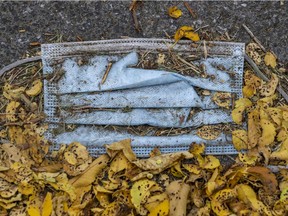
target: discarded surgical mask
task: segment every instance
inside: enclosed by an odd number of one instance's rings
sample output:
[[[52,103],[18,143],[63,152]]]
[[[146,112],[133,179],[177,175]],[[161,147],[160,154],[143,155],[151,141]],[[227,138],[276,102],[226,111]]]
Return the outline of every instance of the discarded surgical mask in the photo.
[[[50,44],[42,45],[43,70],[46,78],[44,82],[44,106],[49,129],[45,136],[55,144],[53,149],[58,149],[60,144],[78,141],[87,146],[92,155],[96,156],[105,152],[104,145],[130,137],[132,141],[132,147],[138,156],[148,156],[150,151],[155,147],[159,147],[162,152],[169,152],[187,150],[192,142],[206,143],[206,154],[233,154],[237,152],[231,144],[231,137],[223,133],[211,141],[198,136],[196,131],[198,127],[205,125],[227,124],[232,122],[231,115],[231,101],[242,96],[242,84],[244,43],[208,42],[204,44],[193,44],[187,41],[181,41],[174,45],[172,40],[156,39],[126,39],[124,40],[114,40],[74,43]],[[223,92],[229,98],[216,98]],[[176,133],[158,133],[162,131],[179,131]],[[221,105],[224,99],[227,103],[226,106]]]

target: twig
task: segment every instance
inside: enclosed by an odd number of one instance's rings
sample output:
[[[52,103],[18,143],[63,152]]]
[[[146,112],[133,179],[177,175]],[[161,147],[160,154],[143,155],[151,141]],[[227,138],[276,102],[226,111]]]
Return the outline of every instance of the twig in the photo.
[[[0,76],[1,76],[6,72],[14,68],[23,64],[35,61],[37,61],[41,60],[41,56],[36,56],[34,57],[28,58],[19,60],[11,64],[6,66],[0,70]]]
[[[187,2],[184,2],[184,5],[187,9],[194,19],[197,19],[197,15],[190,6]]]
[[[259,46],[265,53],[266,51],[266,49],[262,46],[261,42],[257,39],[250,29],[244,24],[242,25],[247,32],[250,36]]]
[[[204,58],[207,59],[208,53],[206,45],[206,41],[204,40],[203,44],[204,54]]]
[[[103,76],[101,81],[101,85],[103,85],[105,82],[109,73],[113,63],[111,62],[109,62],[106,70]]]
[[[267,76],[263,74],[258,67],[249,56],[245,54],[244,56],[246,61],[249,63],[255,72],[257,76],[258,76],[262,79],[267,82],[268,81],[270,80],[266,77]],[[288,95],[280,85],[277,88],[277,90],[288,103]]]
[[[192,70],[198,74],[200,73],[200,72],[197,67],[190,63],[185,60],[179,56],[177,54],[177,58],[183,63],[191,67]]]
[[[139,2],[140,1],[134,0],[133,0],[129,8],[130,12],[131,10],[133,21],[134,21],[134,25],[135,29],[139,32],[141,32],[141,29],[138,21],[136,12]]]

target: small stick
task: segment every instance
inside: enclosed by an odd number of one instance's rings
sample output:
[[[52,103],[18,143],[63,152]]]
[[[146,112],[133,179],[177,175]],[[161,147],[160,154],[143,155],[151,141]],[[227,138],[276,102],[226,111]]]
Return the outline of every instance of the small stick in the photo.
[[[109,62],[106,70],[103,76],[101,81],[101,85],[103,85],[105,82],[109,73],[113,63],[111,62]]]
[[[134,25],[135,29],[139,32],[141,32],[141,30],[137,17],[136,11],[139,1],[135,0],[133,0],[129,8],[130,12],[131,10],[133,21],[134,21]]]
[[[270,80],[266,77],[267,76],[263,74],[258,67],[249,56],[245,54],[244,56],[246,61],[249,63],[255,72],[257,76],[258,76],[262,79],[267,82],[268,81]],[[277,88],[277,90],[288,103],[288,95],[280,85]]]
[[[266,49],[262,46],[261,42],[257,39],[250,29],[244,24],[242,25],[247,32],[250,36],[259,46],[265,53],[266,51]]]
[[[206,45],[206,41],[204,40],[203,44],[204,54],[204,58],[207,59],[208,53]]]
[[[195,72],[199,74],[200,72],[197,67],[183,59],[179,56],[177,54],[177,58],[183,63],[186,64],[191,67],[191,69]]]
[[[187,2],[184,2],[184,5],[187,9],[194,19],[197,19],[197,15],[190,6]]]

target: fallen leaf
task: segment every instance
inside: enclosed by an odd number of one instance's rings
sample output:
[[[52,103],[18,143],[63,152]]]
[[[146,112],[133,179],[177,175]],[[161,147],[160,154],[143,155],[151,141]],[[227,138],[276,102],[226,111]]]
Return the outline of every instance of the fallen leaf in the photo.
[[[43,84],[41,80],[40,79],[36,79],[38,80],[33,81],[32,86],[27,90],[25,92],[27,95],[32,97],[32,96],[34,97],[40,94],[42,91]]]
[[[137,158],[133,151],[131,147],[131,139],[127,139],[117,142],[115,142],[109,145],[106,145],[106,150],[108,154],[111,158],[115,158],[114,157],[119,151],[123,151],[123,153],[127,159],[131,162],[135,161]]]
[[[221,133],[221,129],[220,131],[219,127],[212,125],[205,125],[203,126],[197,130],[197,135],[203,139],[208,140],[213,140],[219,137]]]
[[[211,208],[215,214],[220,216],[231,215],[231,210],[230,210],[225,202],[230,201],[237,196],[234,190],[232,189],[223,189],[214,194],[211,201]]]
[[[172,166],[179,160],[183,158],[190,159],[188,158],[193,158],[193,155],[187,151],[182,151],[184,152],[178,152],[174,153],[164,154],[150,158],[146,159],[139,159],[133,162],[136,166],[144,170],[148,170],[149,171],[153,174],[156,174],[161,172],[166,169],[171,167]]]
[[[167,216],[169,213],[169,201],[170,200],[166,199],[160,203],[153,209],[149,212],[148,216]]]
[[[232,100],[232,96],[231,93],[223,92],[217,92],[213,94],[212,101],[220,107],[222,107],[228,109],[230,108]]]
[[[282,160],[286,161],[287,164],[288,162],[288,138],[285,139],[287,140],[284,140],[281,144],[279,149],[271,153],[270,158],[276,160]]]
[[[49,192],[48,192],[45,197],[42,205],[42,216],[50,216],[52,212],[53,208],[52,199],[52,194]]]
[[[262,96],[269,97],[267,96],[271,96],[276,93],[275,92],[279,82],[279,79],[277,75],[273,73],[272,73],[270,81],[268,83],[264,84],[260,87],[260,95]]]
[[[19,99],[21,95],[25,91],[25,87],[13,88],[13,86],[7,83],[4,84],[3,92],[3,96],[9,100],[14,100]]]
[[[6,110],[6,119],[9,121],[14,122],[18,120],[17,115],[16,117],[16,113],[20,105],[20,103],[16,101],[12,101],[7,105]]]
[[[179,18],[181,15],[182,17],[182,11],[176,6],[172,6],[168,8],[168,13],[170,17],[178,19],[176,18]]]
[[[272,66],[270,67],[275,68],[277,64],[275,55],[273,53],[269,52],[268,52],[265,54],[264,61],[267,66]]]
[[[84,172],[80,175],[76,176],[73,178],[69,180],[69,182],[72,186],[76,188],[79,187],[84,187],[89,185],[93,183],[96,177],[107,165],[109,161],[109,159],[108,155],[102,155],[93,161]]]
[[[198,34],[194,32],[193,31],[193,27],[189,26],[183,26],[179,28],[176,32],[174,36],[174,38],[176,42],[180,40],[181,38],[185,38],[189,39],[193,41],[199,41],[200,39]]]
[[[232,131],[232,141],[235,148],[235,149],[239,151],[242,150],[248,149],[248,135],[246,130],[236,130]]]
[[[251,149],[255,147],[258,143],[259,139],[261,136],[260,118],[259,110],[255,109],[248,113],[248,149]]]
[[[150,194],[150,190],[155,184],[156,186],[156,182],[147,179],[143,179],[138,181],[133,184],[130,192],[131,196],[131,201],[135,207],[138,214],[142,215],[146,215],[147,213],[147,211],[142,205],[146,203]]]
[[[186,215],[187,202],[190,189],[190,186],[187,184],[181,181],[174,181],[170,183],[170,184],[166,189],[166,191],[169,197],[170,205],[169,215],[172,216]]]
[[[245,98],[242,98],[238,99],[235,103],[235,107],[232,112],[232,118],[235,123],[240,124],[242,123],[243,115],[243,113],[247,108],[252,106],[252,102],[249,99]]]
[[[201,166],[200,167],[204,169],[214,169],[220,166],[220,163],[219,158],[218,160],[215,156],[211,155],[209,155],[204,158],[204,163],[199,165]]]

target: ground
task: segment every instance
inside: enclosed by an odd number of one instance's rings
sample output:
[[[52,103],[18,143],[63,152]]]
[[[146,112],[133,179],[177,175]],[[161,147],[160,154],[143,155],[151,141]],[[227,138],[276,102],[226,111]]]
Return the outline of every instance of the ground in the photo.
[[[62,35],[65,41],[76,41],[80,39],[87,40],[96,40],[118,38],[122,36],[151,38],[152,37],[165,38],[169,35],[173,35],[176,29],[182,25],[193,25],[196,29],[204,27],[218,34],[222,34],[228,32],[233,41],[249,42],[250,38],[246,31],[243,29],[242,24],[246,24],[265,47],[275,52],[281,61],[287,62],[288,58],[285,52],[287,51],[287,30],[288,16],[287,17],[288,6],[288,2],[273,1],[253,2],[243,1],[216,2],[212,1],[198,2],[189,2],[190,7],[199,15],[196,19],[191,16],[181,1],[151,1],[145,2],[137,9],[137,16],[142,30],[140,33],[136,31],[133,25],[133,20],[129,9],[130,1],[108,1],[98,2],[94,1],[84,2],[80,1],[74,2],[51,2],[47,1],[29,2],[7,2],[0,2],[0,68],[19,59],[25,55],[26,50],[40,48],[30,46],[31,42],[47,43],[52,36],[46,33]],[[167,8],[173,5],[177,5],[183,10],[183,16],[177,20],[170,18],[167,14]]]

